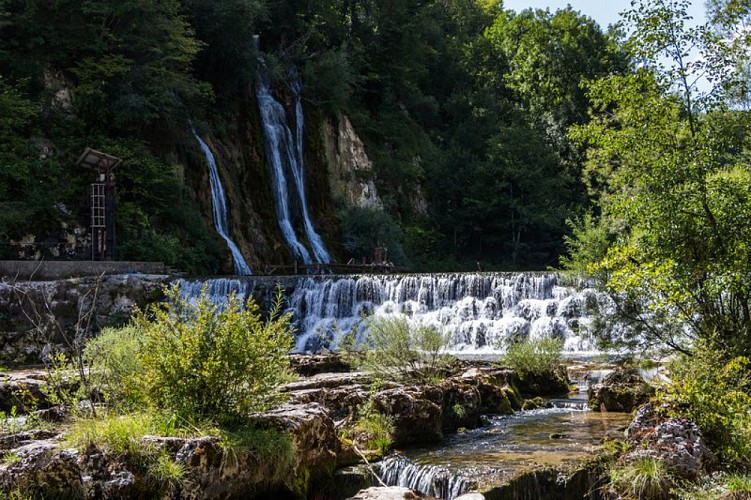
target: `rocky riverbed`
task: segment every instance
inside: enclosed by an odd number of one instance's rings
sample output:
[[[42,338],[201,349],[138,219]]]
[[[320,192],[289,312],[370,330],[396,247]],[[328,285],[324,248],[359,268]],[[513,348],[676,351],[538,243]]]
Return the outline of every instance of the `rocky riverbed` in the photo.
[[[511,371],[480,363],[458,363],[439,384],[427,386],[385,381],[374,387],[367,373],[351,372],[346,359],[336,355],[292,357],[292,367],[301,377],[286,386],[288,401],[276,410],[248,416],[255,429],[274,429],[287,436],[295,452],[292,464],[282,475],[253,450],[233,450],[213,436],[189,438],[146,436],[141,439],[158,453],[165,454],[185,472],[180,480],[166,485],[150,476],[131,459],[90,445],[87,449],[72,449],[65,446],[64,410],[51,406],[44,392],[44,371],[30,370],[7,373],[0,379],[0,410],[31,411],[43,425],[36,429],[24,426],[24,415],[6,419],[0,444],[0,491],[23,491],[39,497],[100,498],[152,498],[156,492],[167,498],[212,499],[237,498],[297,498],[338,499],[353,497],[360,491],[379,483],[373,471],[385,478],[389,463],[400,459],[459,472],[461,462],[471,471],[462,487],[428,488],[413,484],[413,495],[432,494],[451,499],[470,491],[483,492],[486,498],[569,498],[598,484],[597,448],[603,436],[622,437],[630,419],[628,413],[588,413],[583,395],[571,400],[543,400],[541,409],[520,411],[533,395],[518,393],[519,378]],[[651,440],[680,467],[690,467],[695,472],[711,459],[690,422],[662,422],[652,413],[641,413],[628,438]],[[379,451],[367,449],[367,437],[348,432],[362,404],[367,401],[394,421],[393,448],[404,452],[370,466],[362,464],[380,459]],[[376,490],[356,498],[409,498],[395,489]],[[450,483],[450,478],[438,475],[427,480]],[[521,491],[536,491],[538,496],[519,496]],[[24,403],[25,394],[35,396]],[[611,377],[621,383],[623,377]]]

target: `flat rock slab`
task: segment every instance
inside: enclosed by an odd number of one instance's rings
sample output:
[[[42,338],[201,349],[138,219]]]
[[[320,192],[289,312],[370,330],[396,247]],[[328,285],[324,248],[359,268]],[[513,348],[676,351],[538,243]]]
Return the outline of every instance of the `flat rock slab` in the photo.
[[[432,499],[435,497],[426,497],[407,488],[394,486],[392,487],[373,487],[362,490],[352,497],[346,500],[405,500],[428,499]]]

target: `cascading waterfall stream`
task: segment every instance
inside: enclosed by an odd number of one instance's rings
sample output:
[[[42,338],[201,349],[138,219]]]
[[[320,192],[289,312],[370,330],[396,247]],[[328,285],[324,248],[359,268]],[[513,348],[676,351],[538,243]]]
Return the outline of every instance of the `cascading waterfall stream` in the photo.
[[[291,85],[294,94],[296,121],[296,145],[297,161],[291,163],[298,195],[302,205],[303,219],[306,236],[311,245],[314,256],[319,263],[330,263],[331,259],[322,240],[313,227],[308,213],[304,182],[304,148],[303,144],[304,134],[304,116],[301,98],[301,88],[298,75],[294,75],[295,77]]]
[[[209,168],[209,176],[212,198],[212,202],[214,222],[216,230],[225,241],[229,248],[232,255],[235,274],[240,275],[252,275],[252,271],[246,262],[238,247],[229,235],[229,219],[225,193],[219,175],[218,169],[214,155],[208,146],[191,127],[193,133],[205,155]]]
[[[399,486],[408,488],[436,498],[451,500],[469,491],[475,484],[443,467],[425,464],[420,464],[401,456],[397,455],[389,457],[375,464],[376,471],[386,485],[393,486]]]
[[[287,281],[289,310],[293,312],[298,333],[296,351],[313,351],[327,345],[335,348],[342,337],[356,327],[363,334],[362,316],[403,314],[416,323],[425,323],[439,326],[452,336],[450,350],[468,353],[502,352],[509,343],[518,339],[553,337],[563,339],[565,352],[587,356],[597,353],[596,342],[587,330],[591,322],[590,310],[613,307],[606,296],[592,289],[578,289],[561,283],[561,276],[555,273],[472,273],[466,274],[399,275],[363,275],[299,278]],[[214,301],[221,304],[232,291],[244,297],[251,296],[258,286],[273,289],[273,280],[253,279],[214,279],[205,281],[185,282],[180,285],[187,296],[197,295],[205,284]]]
[[[284,106],[274,98],[265,74],[259,71],[256,93],[265,140],[265,147],[271,172],[279,226],[283,236],[294,256],[305,264],[311,264],[314,258],[317,263],[330,263],[331,259],[322,240],[315,230],[309,216],[304,188],[303,132],[304,120],[300,95],[300,85],[296,79],[291,86],[295,97],[296,127],[296,138],[288,125],[288,118]],[[290,193],[287,180],[286,172],[290,173],[294,182],[297,201],[300,203],[305,235],[313,251],[313,259],[308,250],[298,238],[292,225]],[[254,39],[258,46],[258,38]]]

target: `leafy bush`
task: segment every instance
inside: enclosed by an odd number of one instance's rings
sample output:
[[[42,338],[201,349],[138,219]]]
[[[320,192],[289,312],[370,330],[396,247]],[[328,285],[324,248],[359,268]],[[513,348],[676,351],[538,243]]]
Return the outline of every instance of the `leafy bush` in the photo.
[[[172,414],[187,422],[213,421],[230,425],[252,412],[266,410],[283,399],[278,387],[290,379],[287,355],[293,344],[289,315],[281,315],[281,296],[277,301],[268,320],[263,321],[257,304],[250,299],[243,307],[239,299],[233,295],[221,309],[211,303],[205,293],[193,303],[182,298],[176,286],[167,291],[168,302],[152,306],[147,312],[135,312],[131,326],[120,329],[106,328],[100,336],[88,342],[84,354],[94,385],[103,393],[110,406],[125,410],[147,406]]]
[[[186,420],[213,420],[225,424],[240,420],[252,412],[266,410],[282,400],[284,395],[278,390],[282,384],[290,379],[288,353],[294,344],[289,314],[281,314],[281,295],[278,295],[269,319],[265,321],[261,318],[259,307],[252,299],[243,306],[233,294],[222,309],[212,304],[205,293],[193,304],[182,298],[178,286],[167,291],[169,302],[153,307],[146,313],[136,313],[133,324],[142,336],[142,344],[139,352],[147,398],[156,407],[175,412]]]
[[[610,486],[622,498],[628,500],[644,499],[657,500],[669,498],[669,493],[675,482],[666,465],[663,461],[650,457],[642,457],[623,465],[616,465],[609,470]]]
[[[706,348],[699,347],[692,358],[681,357],[670,365],[672,382],[666,386],[667,395],[674,403],[673,415],[687,417],[695,421],[710,445],[726,462],[745,463],[751,458],[751,375],[749,371],[751,363],[747,357],[737,357],[725,362],[721,354]]]
[[[399,316],[391,317],[375,317],[367,322],[368,329],[365,338],[366,351],[363,366],[377,376],[391,380],[415,380],[420,382],[429,383],[440,380],[441,375],[455,358],[445,353],[449,343],[449,337],[443,332],[430,325],[413,324],[405,317]]]
[[[384,453],[389,449],[393,441],[392,437],[394,430],[393,418],[379,412],[374,408],[372,395],[366,402],[362,404],[358,410],[358,418],[352,431],[356,435],[365,435],[368,450],[374,450]]]
[[[562,357],[563,343],[561,340],[552,338],[541,339],[515,343],[508,347],[507,351],[498,362],[513,369],[518,373],[521,378],[531,375],[542,375],[554,372],[561,365]]]
[[[140,355],[143,341],[142,331],[132,326],[122,328],[106,328],[96,337],[87,342],[84,351],[84,360],[89,368],[92,385],[104,395],[106,401],[113,407],[130,408],[146,404],[148,389],[145,384],[146,380],[143,376],[144,368]]]

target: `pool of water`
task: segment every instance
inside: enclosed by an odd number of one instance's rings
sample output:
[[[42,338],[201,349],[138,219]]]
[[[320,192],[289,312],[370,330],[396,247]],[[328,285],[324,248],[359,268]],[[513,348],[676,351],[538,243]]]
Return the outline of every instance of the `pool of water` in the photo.
[[[582,462],[598,453],[603,439],[608,434],[621,435],[631,418],[630,414],[591,412],[586,405],[586,392],[569,398],[549,401],[553,407],[516,413],[512,415],[490,417],[490,425],[449,436],[438,445],[413,448],[400,452],[402,463],[391,463],[392,468],[400,468],[398,474],[392,471],[392,477],[402,476],[389,482],[396,484],[433,490],[422,492],[445,498],[452,498],[470,490],[485,490],[534,467],[567,465]],[[433,487],[441,480],[445,484]]]

